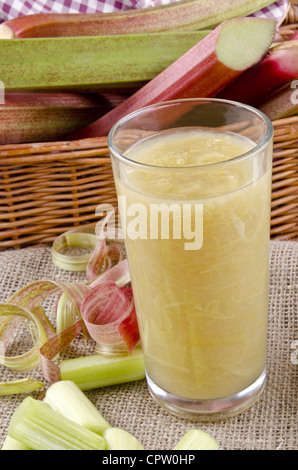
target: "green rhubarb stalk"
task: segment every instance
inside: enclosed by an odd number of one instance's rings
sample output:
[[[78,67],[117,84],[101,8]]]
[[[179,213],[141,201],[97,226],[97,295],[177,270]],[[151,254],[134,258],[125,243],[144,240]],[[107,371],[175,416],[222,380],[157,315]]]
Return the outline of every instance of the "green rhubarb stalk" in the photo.
[[[144,360],[142,349],[134,349],[131,354],[114,357],[106,357],[99,355],[94,355],[71,359],[61,361],[60,366],[61,379],[73,381],[82,391],[87,390],[144,379],[145,375]]]
[[[9,436],[27,446],[33,450],[105,450],[107,446],[105,439],[101,436],[66,418],[61,414],[53,410],[48,404],[27,396],[17,408],[13,415],[9,424],[8,431]]]
[[[124,34],[178,30],[202,30],[215,26],[227,19],[249,15],[269,5],[273,0],[184,0],[165,5],[142,9],[134,9],[120,12],[87,14],[39,14],[22,16],[5,22],[0,28],[0,38],[19,38],[71,36],[90,36],[102,34]]]
[[[47,390],[43,401],[49,405],[50,405],[53,410],[60,413],[67,418],[98,434],[102,435],[106,429],[110,428],[110,425],[94,405],[74,382],[65,380],[57,382],[51,385]]]
[[[7,40],[0,40],[0,79],[5,85],[5,92],[26,92],[33,91],[44,92],[63,91],[106,92],[117,89],[117,92],[134,90],[150,80],[207,35],[208,31],[172,33],[164,33],[87,37],[52,38]]]

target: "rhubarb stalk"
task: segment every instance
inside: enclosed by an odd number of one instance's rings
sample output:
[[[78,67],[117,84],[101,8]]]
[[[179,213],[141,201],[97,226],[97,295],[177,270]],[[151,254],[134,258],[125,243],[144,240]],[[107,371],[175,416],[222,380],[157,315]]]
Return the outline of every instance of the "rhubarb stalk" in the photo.
[[[252,68],[248,70],[231,85],[227,87],[218,94],[219,98],[229,99],[251,105],[256,106],[263,102],[271,93],[291,80],[298,79],[298,41],[288,41],[279,44],[271,48],[267,53],[266,57]]]
[[[128,10],[123,12],[84,14],[38,14],[22,16],[12,19],[0,26],[0,38],[8,39],[15,38],[53,37],[72,36],[86,36],[143,33],[151,32],[187,30],[199,30],[206,29],[216,26],[227,19],[249,15],[271,4],[271,0],[216,0],[185,0],[149,8]]]
[[[250,67],[260,61],[268,50],[274,38],[276,24],[274,20],[270,20],[258,18],[238,18],[225,21],[173,63],[135,93],[94,123],[82,130],[69,136],[69,138],[85,138],[93,136],[107,135],[113,125],[122,117],[142,107],[156,103],[175,99],[201,97],[213,97]]]
[[[5,103],[0,106],[0,144],[25,143],[59,140],[64,134],[75,131],[90,124],[111,109],[109,102],[103,97],[92,95],[73,93],[5,93]]]
[[[60,362],[61,379],[74,382],[82,391],[85,391],[108,386],[135,381],[143,380],[145,376],[144,359],[142,349],[134,349],[132,353],[124,356],[106,357],[99,355],[93,355],[63,360]]]
[[[208,34],[209,31],[197,31],[195,32],[182,32],[143,34],[127,34],[111,36],[43,38],[10,40],[0,40],[0,79],[5,85],[5,92],[55,92],[59,91],[97,93],[109,93],[113,90],[119,93],[131,93],[153,78]]]
[[[105,439],[103,437],[65,417],[58,412],[55,412],[48,404],[30,397],[26,397],[21,403],[15,411],[11,419],[8,430],[8,435],[33,450],[104,450],[107,446]]]
[[[67,418],[83,426],[93,432],[102,435],[106,429],[111,427],[103,416],[94,405],[74,382],[65,380],[67,381],[59,381],[49,387],[46,392],[43,402],[47,403],[54,411],[58,412]]]

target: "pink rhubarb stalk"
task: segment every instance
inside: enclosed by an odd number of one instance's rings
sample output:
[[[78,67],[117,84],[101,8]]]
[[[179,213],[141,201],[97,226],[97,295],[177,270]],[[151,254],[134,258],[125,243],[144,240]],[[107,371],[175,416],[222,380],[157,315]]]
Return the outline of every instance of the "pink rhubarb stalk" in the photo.
[[[109,13],[67,14],[38,14],[21,16],[3,23],[0,27],[0,38],[10,39],[15,38],[86,36],[143,33],[151,32],[184,30],[193,31],[208,29],[219,24],[226,19],[245,16],[255,12],[269,5],[272,1],[268,0],[182,0],[170,4],[140,9],[133,9],[125,11]]]

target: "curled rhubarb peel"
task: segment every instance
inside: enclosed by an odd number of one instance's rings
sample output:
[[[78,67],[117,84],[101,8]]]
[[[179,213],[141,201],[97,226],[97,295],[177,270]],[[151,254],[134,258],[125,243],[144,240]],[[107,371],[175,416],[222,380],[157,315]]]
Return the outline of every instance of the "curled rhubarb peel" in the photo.
[[[90,336],[98,343],[108,345],[120,343],[124,340],[130,352],[139,341],[139,335],[138,331],[133,297],[131,291],[128,289],[120,287],[113,281],[107,281],[100,283],[90,291],[81,306],[81,312]]]
[[[65,329],[69,326],[75,323],[76,319],[76,309],[71,299],[67,296],[65,292],[62,292],[57,302],[56,307],[56,332],[59,333]]]
[[[95,287],[99,284],[106,281],[114,281],[120,288],[126,285],[131,281],[128,263],[127,259],[125,258],[118,263],[107,270],[99,277],[92,281],[90,285],[91,287]]]
[[[6,347],[2,341],[1,348],[0,363],[11,370],[20,371],[28,371],[33,369],[39,364],[40,360],[39,352],[42,345],[48,340],[48,336],[40,320],[29,310],[16,305],[4,304],[0,304],[0,316],[7,316],[18,317],[20,321],[25,319],[29,321],[32,329],[33,325],[32,335],[35,339],[35,343],[32,348],[28,351],[19,355],[15,356],[6,355],[5,352]]]
[[[47,281],[37,281],[27,285],[21,289],[9,299],[8,303],[0,305],[0,314],[6,318],[11,315],[12,322],[5,321],[5,329],[2,322],[1,334],[5,339],[4,342],[0,335],[1,345],[1,351],[0,362],[8,368],[23,372],[30,370],[41,364],[43,374],[46,379],[50,381],[58,381],[60,376],[58,366],[51,360],[54,358],[71,343],[76,336],[83,331],[87,337],[86,327],[82,321],[80,311],[80,306],[83,300],[89,291],[88,285],[78,283],[70,283]],[[74,324],[57,334],[45,314],[40,303],[50,296],[60,292],[65,293],[69,298],[75,307],[80,319]],[[26,318],[32,322],[36,330],[33,335],[35,342],[34,346],[27,352],[19,356],[11,357],[5,356],[5,350],[8,344],[9,340],[7,333],[7,327],[11,336],[13,333],[12,324],[14,328],[18,325],[22,318]]]
[[[78,336],[84,334],[86,342],[91,339],[97,343],[113,345],[123,343],[127,345],[127,351],[132,352],[139,341],[139,334],[132,290],[129,285],[130,279],[128,264],[117,244],[106,240],[106,234],[103,223],[99,235],[95,238],[81,229],[64,234],[55,242],[54,258],[58,266],[75,271],[86,269],[87,282],[59,282],[48,280],[35,281],[18,290],[5,304],[0,304],[0,363],[13,370],[25,372],[40,365],[45,380],[51,383],[61,380],[60,368],[55,360],[64,349]],[[28,352],[12,358],[5,355],[5,351],[18,325],[24,318],[32,323],[31,333],[35,344]],[[36,390],[44,385],[40,382],[27,378],[7,382],[5,388],[0,382],[0,394],[10,394]],[[56,307],[57,328],[52,326],[41,305],[47,298],[54,295],[58,295]],[[83,259],[68,255],[56,256],[63,247],[87,247],[94,246],[94,251]],[[79,268],[74,264],[77,258]]]
[[[119,241],[111,241],[111,244],[107,240],[108,233],[105,228],[112,214],[109,212],[102,223],[97,226],[101,228],[88,227],[77,228],[67,231],[56,238],[52,246],[52,260],[55,265],[61,269],[74,272],[79,271],[86,271],[86,279],[91,282],[106,271],[123,260],[123,255],[119,247]],[[91,249],[91,252],[78,255],[65,254],[61,251],[66,248],[75,248]]]
[[[49,339],[40,349],[40,355],[41,365],[43,373],[45,379],[51,383],[58,382],[61,378],[60,369],[58,365],[54,362],[55,357],[59,354],[80,334],[82,330],[82,326],[79,320],[72,325],[68,327],[58,334]]]
[[[82,271],[86,270],[90,259],[91,253],[86,253],[74,256],[75,255],[67,255],[63,254],[63,250],[67,248],[69,249],[77,247],[87,249],[94,250],[97,245],[98,239],[96,235],[90,230],[84,230],[72,229],[58,236],[53,242],[51,254],[53,263],[61,269],[64,269],[68,271]]]

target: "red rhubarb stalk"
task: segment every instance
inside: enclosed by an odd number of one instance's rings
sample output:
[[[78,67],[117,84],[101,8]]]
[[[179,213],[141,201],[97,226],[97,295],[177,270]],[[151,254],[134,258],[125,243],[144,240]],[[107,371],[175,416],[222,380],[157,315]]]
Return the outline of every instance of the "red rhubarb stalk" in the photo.
[[[227,19],[249,15],[269,5],[272,0],[216,0],[182,0],[170,4],[147,8],[108,13],[66,14],[38,14],[21,16],[5,22],[0,27],[0,38],[10,39],[17,38],[87,36],[141,33],[167,31],[195,31],[212,28]]]
[[[229,99],[258,107],[260,103],[264,101],[265,97],[289,81],[298,78],[298,41],[288,41],[277,45],[270,49],[270,50],[264,59],[253,67],[245,72],[244,74],[218,94],[219,98]]]
[[[225,21],[168,67],[135,93],[129,97],[119,105],[89,126],[68,136],[70,139],[84,138],[95,136],[107,135],[113,125],[122,117],[142,107],[159,102],[171,100],[198,97],[213,97],[250,67],[261,60],[269,49],[274,37],[276,24],[274,20],[270,20],[258,18],[239,18]]]

